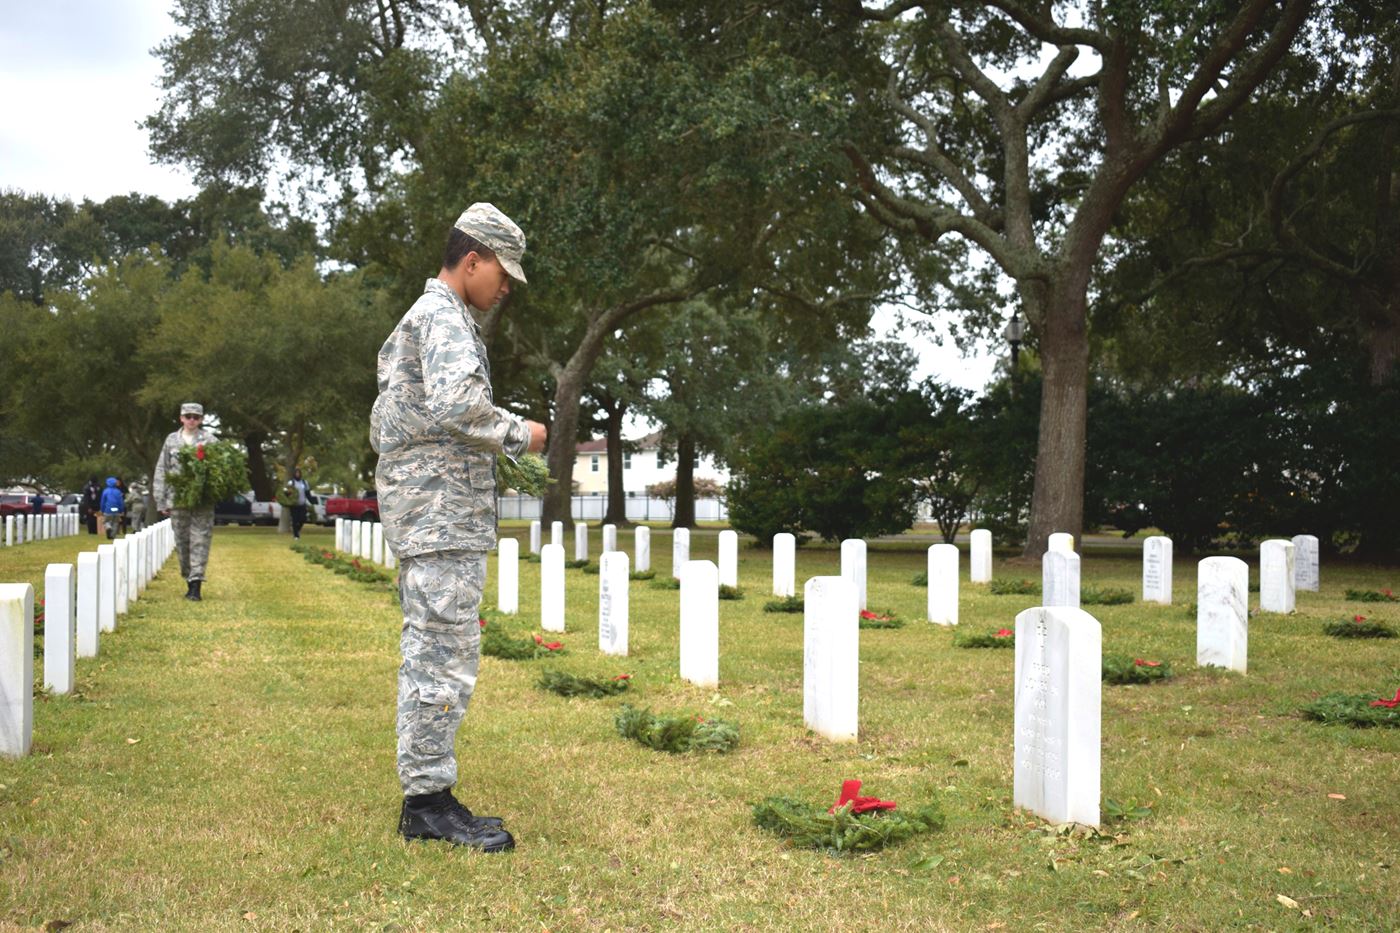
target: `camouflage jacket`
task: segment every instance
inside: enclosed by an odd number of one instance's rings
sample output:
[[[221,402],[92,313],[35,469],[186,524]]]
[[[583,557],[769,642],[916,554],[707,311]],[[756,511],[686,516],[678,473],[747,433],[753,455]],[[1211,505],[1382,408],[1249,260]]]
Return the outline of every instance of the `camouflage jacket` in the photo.
[[[378,356],[378,394],[370,419],[370,442],[379,455],[375,478],[385,538],[400,558],[444,550],[486,551],[494,547],[496,535],[495,454],[501,452],[517,457],[528,447],[529,433],[522,419],[494,406],[486,351],[467,306],[444,282],[430,278],[421,297],[412,306],[383,345]]]
[[[182,446],[181,431],[177,430],[168,435],[163,444],[156,463],[153,478],[153,493],[158,511],[167,511],[173,508],[174,491],[167,481],[168,476],[179,471],[178,453]],[[193,444],[208,444],[217,440],[214,434],[202,427],[194,435]]]

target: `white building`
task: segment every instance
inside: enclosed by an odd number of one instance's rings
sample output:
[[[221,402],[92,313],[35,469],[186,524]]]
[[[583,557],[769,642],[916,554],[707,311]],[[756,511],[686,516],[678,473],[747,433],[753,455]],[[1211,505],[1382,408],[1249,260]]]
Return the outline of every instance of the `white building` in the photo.
[[[644,496],[648,486],[676,478],[676,464],[673,458],[668,461],[662,453],[659,433],[653,433],[630,443],[633,452],[623,452],[623,487],[627,495],[635,497]],[[576,496],[606,496],[608,480],[608,457],[605,439],[596,439],[578,444],[572,478]],[[724,486],[730,478],[729,471],[715,462],[709,455],[695,458],[694,475],[696,479],[709,478]]]

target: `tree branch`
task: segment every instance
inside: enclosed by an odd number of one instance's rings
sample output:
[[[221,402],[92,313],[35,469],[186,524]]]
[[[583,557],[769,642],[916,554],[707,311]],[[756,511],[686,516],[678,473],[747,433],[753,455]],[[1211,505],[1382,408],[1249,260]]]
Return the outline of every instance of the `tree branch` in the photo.
[[[1084,45],[1095,49],[1106,57],[1113,42],[1108,35],[1091,29],[1066,27],[1053,22],[1050,3],[1043,4],[1038,16],[1017,0],[986,0],[985,5],[1000,10],[1033,36],[1045,43],[1059,46],[1072,45]]]

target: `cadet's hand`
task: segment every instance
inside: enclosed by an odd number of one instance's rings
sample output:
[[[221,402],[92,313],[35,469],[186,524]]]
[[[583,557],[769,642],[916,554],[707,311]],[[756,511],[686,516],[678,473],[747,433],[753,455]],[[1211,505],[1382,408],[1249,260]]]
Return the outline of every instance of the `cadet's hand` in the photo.
[[[525,423],[530,433],[530,440],[527,448],[527,452],[534,453],[540,453],[544,451],[547,438],[547,430],[545,425],[537,422],[526,420]]]

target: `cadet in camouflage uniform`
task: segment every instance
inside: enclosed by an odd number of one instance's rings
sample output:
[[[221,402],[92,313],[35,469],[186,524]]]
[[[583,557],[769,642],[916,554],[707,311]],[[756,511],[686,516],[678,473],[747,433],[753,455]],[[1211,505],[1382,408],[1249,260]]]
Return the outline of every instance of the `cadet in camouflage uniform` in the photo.
[[[479,664],[478,610],[486,577],[486,554],[496,543],[495,455],[501,452],[513,457],[543,448],[545,429],[494,406],[486,351],[468,305],[487,311],[509,292],[511,279],[526,281],[520,262],[526,244],[522,230],[491,204],[477,203],[461,214],[449,236],[442,268],[385,342],[378,356],[378,396],[371,412],[371,443],[379,455],[375,480],[385,539],[401,561],[399,588],[404,616],[401,638],[402,665],[398,676],[397,749],[398,773],[405,797],[398,830],[405,838],[439,839],[492,852],[513,848],[515,842],[497,818],[476,817],[450,794],[457,777],[454,741],[473,691]]]
[[[174,491],[166,480],[169,475],[179,471],[178,453],[182,447],[215,442],[216,437],[202,426],[203,408],[199,403],[187,402],[181,405],[181,429],[168,435],[159,454],[154,473],[153,494],[159,512],[171,517],[180,562],[181,574],[187,581],[186,599],[200,601],[214,524],[214,509],[210,507],[201,509],[173,508]]]

